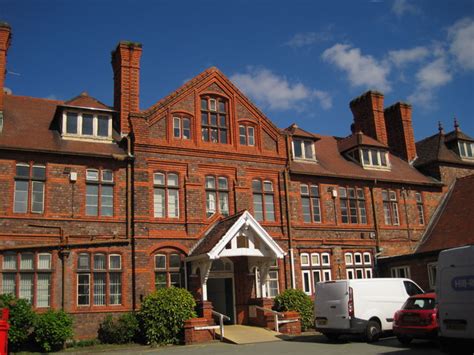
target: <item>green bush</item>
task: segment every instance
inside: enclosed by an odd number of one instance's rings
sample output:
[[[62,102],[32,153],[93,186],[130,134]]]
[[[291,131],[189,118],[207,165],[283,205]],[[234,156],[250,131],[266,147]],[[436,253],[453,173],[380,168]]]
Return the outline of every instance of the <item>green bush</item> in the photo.
[[[73,323],[72,317],[61,310],[60,311],[49,310],[45,313],[37,315],[34,324],[34,338],[37,344],[43,351],[47,352],[59,350],[63,348],[66,341],[73,336],[73,331],[72,327]]]
[[[18,299],[10,294],[0,295],[0,308],[9,308],[9,322],[10,328],[8,334],[9,347],[13,352],[18,350],[27,343],[31,334],[33,325],[36,315],[33,311],[29,302],[23,299]]]
[[[173,344],[178,343],[183,332],[184,322],[188,319],[196,317],[195,308],[196,304],[194,299],[190,292],[181,288],[170,287],[160,289],[152,293],[145,298],[138,314],[141,329],[144,339],[147,343],[152,345],[163,344]]]
[[[301,290],[297,289],[287,289],[279,295],[275,297],[275,306],[278,311],[296,311],[300,313],[301,319],[301,325],[303,332],[309,328],[313,326],[313,303],[310,297]]]
[[[125,313],[115,320],[113,318],[111,315],[107,315],[103,322],[99,325],[98,336],[99,340],[103,343],[116,344],[122,344],[129,343],[133,342],[137,335],[139,331],[139,326],[138,321],[134,313]]]

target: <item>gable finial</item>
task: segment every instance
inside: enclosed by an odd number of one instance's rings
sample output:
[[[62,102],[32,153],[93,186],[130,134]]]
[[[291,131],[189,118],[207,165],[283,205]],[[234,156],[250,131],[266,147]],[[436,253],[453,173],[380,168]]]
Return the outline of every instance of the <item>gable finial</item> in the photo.
[[[444,135],[444,131],[443,126],[441,122],[442,121],[438,121],[438,126],[439,134]]]
[[[458,121],[456,117],[454,117],[454,127],[456,132],[460,131],[460,127]]]

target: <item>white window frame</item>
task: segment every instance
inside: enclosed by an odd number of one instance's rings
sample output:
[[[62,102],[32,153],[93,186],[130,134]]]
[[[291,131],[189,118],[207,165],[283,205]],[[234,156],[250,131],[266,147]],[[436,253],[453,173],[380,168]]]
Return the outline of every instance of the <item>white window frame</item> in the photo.
[[[373,273],[372,268],[365,268],[365,278],[373,278]]]
[[[410,279],[411,277],[410,266],[406,265],[401,265],[403,266],[399,266],[393,267],[389,270],[391,270],[391,277],[396,278],[401,278],[400,273],[401,270],[404,270],[405,274],[406,275],[402,277]]]
[[[329,266],[331,265],[330,254],[328,253],[321,253],[321,265],[324,266]],[[326,255],[328,259],[327,263],[324,262],[324,258]]]
[[[436,278],[437,266],[437,262],[432,262],[427,264],[427,270],[429,283],[430,289],[435,290],[436,288]],[[434,268],[435,272],[433,274],[433,270]]]
[[[114,270],[114,271],[118,270],[122,270],[122,256],[119,254],[109,254],[108,257],[109,260],[107,261],[109,262],[108,266],[108,270]],[[110,265],[112,265],[111,260],[112,257],[118,257],[120,264],[118,268],[114,268]]]
[[[301,266],[310,266],[310,255],[307,253],[302,253],[300,256],[300,260]],[[307,258],[307,262],[305,263],[303,262],[303,258],[305,257]]]
[[[312,279],[311,270],[302,270],[302,284],[303,292],[308,295],[311,295],[312,293]],[[307,275],[308,279],[308,285],[309,289],[305,289],[305,275]]]
[[[52,268],[52,257],[51,253],[38,253],[37,256],[37,270],[51,270]],[[44,268],[40,267],[40,256],[47,256],[49,260],[48,262],[49,264],[49,268]]]
[[[321,280],[326,281],[331,281],[332,279],[332,274],[331,269],[323,269],[322,272],[323,279]]]
[[[350,269],[346,269],[346,275],[347,279],[355,279],[355,272],[353,268],[348,268]],[[352,274],[352,277],[348,276],[351,274]]]
[[[111,114],[102,112],[99,113],[95,112],[88,112],[77,110],[72,110],[68,109],[63,111],[62,120],[62,130],[61,130],[63,138],[78,138],[91,139],[101,141],[112,141],[112,118]],[[93,128],[92,135],[87,135],[82,133],[83,117],[84,114],[91,115],[93,116]],[[77,114],[77,133],[67,133],[67,113],[69,112]],[[99,126],[99,116],[107,117],[108,121],[107,136],[98,136]]]
[[[319,253],[311,253],[310,257],[311,265],[312,266],[320,266],[321,262],[321,259]],[[315,263],[314,261],[313,263],[313,257],[317,258],[316,259]]]
[[[350,266],[354,265],[353,264],[353,254],[351,253],[345,253],[345,265]],[[348,263],[348,256],[350,260]]]
[[[78,272],[77,275],[77,283],[76,281],[77,287],[77,294],[76,298],[77,306],[80,307],[86,307],[91,305],[91,273],[89,272]],[[79,285],[80,287],[79,281],[79,277],[84,275],[87,276],[88,280],[88,288],[89,292],[88,293],[88,303],[86,304],[79,304]]]
[[[473,160],[474,158],[474,143],[465,141],[458,141],[458,143],[459,155],[460,155],[462,159]],[[471,156],[468,155],[468,148],[467,150],[468,145],[470,146],[471,150]],[[464,151],[464,155],[463,153]]]
[[[363,260],[362,253],[358,252],[357,252],[355,253],[354,254],[354,264],[357,265],[361,265],[363,264]],[[360,260],[358,263],[357,258],[358,256],[360,259]]]
[[[292,141],[292,150],[293,158],[296,160],[303,160],[316,161],[316,157],[315,150],[314,141],[313,141],[309,139],[297,138],[293,138]],[[306,157],[306,155],[305,142],[310,144],[311,145],[312,157]],[[300,144],[301,152],[302,152],[302,156],[300,157],[295,155],[295,147],[298,143]]]
[[[157,270],[167,270],[167,255],[165,254],[155,254],[154,259],[154,269]],[[159,267],[157,267],[156,259],[160,256],[164,257],[165,262],[165,266],[163,268]]]
[[[364,252],[363,254],[363,258],[362,260],[364,265],[372,265],[371,257],[371,253],[367,252]],[[368,261],[366,261],[366,256],[368,257]]]
[[[359,155],[360,161],[363,167],[363,168],[367,169],[382,170],[390,170],[391,166],[388,152],[379,149],[369,148],[360,148],[359,151]],[[372,158],[372,152],[376,152],[377,156],[377,159],[380,164],[374,163],[373,159]],[[366,150],[368,153],[369,162],[365,162],[364,157],[364,153],[362,152]],[[386,165],[382,165],[382,156],[386,157],[385,158]]]

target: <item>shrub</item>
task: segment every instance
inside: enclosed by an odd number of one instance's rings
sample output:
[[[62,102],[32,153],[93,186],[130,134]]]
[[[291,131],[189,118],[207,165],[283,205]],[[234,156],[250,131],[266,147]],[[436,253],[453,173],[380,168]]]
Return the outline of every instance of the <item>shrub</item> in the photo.
[[[145,298],[141,306],[138,316],[142,333],[146,342],[153,345],[160,344],[169,344],[178,343],[182,334],[185,320],[196,317],[194,309],[196,305],[194,298],[189,291],[181,288],[170,287],[160,289],[152,293]]]
[[[303,331],[311,327],[312,327],[313,317],[313,303],[310,297],[301,290],[297,289],[287,289],[279,295],[275,297],[275,306],[278,311],[296,311],[300,313],[301,319],[301,326]]]
[[[65,341],[73,336],[72,324],[73,325],[72,317],[62,311],[49,310],[45,313],[37,315],[34,324],[34,338],[37,344],[43,351],[48,352],[63,349]]]
[[[115,320],[113,318],[111,315],[106,316],[103,322],[99,325],[98,336],[99,340],[103,343],[116,344],[121,344],[133,342],[137,335],[139,331],[139,326],[138,321],[134,313],[125,313]]]
[[[15,351],[19,350],[24,345],[27,343],[31,334],[33,325],[36,315],[33,311],[29,302],[23,299],[18,299],[10,294],[0,295],[0,308],[9,308],[9,322],[10,328],[8,334],[8,338],[10,350]]]

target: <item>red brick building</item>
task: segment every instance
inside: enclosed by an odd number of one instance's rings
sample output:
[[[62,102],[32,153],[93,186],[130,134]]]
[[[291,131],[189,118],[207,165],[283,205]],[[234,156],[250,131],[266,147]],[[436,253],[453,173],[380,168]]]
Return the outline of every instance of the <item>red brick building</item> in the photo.
[[[114,104],[110,107],[84,93],[68,101],[57,101],[4,94],[4,71],[11,29],[3,24],[0,28],[0,188],[0,287],[3,292],[29,299],[37,310],[61,307],[76,317],[76,337],[93,337],[105,315],[137,309],[142,298],[155,289],[173,285],[190,289],[205,312],[211,305],[237,323],[256,323],[256,305],[269,305],[272,297],[287,288],[296,287],[313,296],[314,282],[331,279],[374,277],[379,257],[413,252],[443,195],[444,184],[414,168],[413,161],[418,161],[411,122],[411,106],[401,102],[384,109],[383,94],[371,91],[352,101],[350,105],[354,118],[352,133],[346,137],[320,136],[293,125],[283,130],[278,128],[216,68],[210,68],[144,111],[139,107],[140,43],[120,42],[112,54],[114,81]]]

